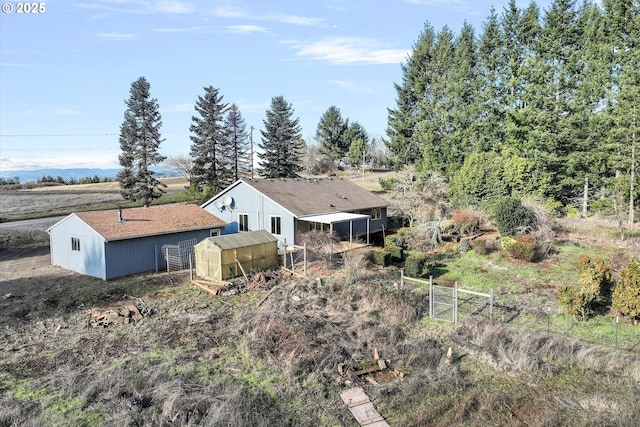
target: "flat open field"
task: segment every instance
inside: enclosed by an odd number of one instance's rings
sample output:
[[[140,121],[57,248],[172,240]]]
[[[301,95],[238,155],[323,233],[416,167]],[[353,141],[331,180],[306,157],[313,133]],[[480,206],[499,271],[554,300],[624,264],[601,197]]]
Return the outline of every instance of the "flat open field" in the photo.
[[[110,182],[109,183],[87,184],[69,186],[65,185],[40,187],[31,189],[17,190],[8,190],[0,191],[0,218],[10,221],[14,220],[65,215],[74,211],[112,208],[119,205],[126,206],[132,206],[122,198],[119,192],[118,183]],[[165,178],[161,179],[167,186],[165,190],[167,195],[177,194],[185,191],[186,180],[179,178]]]

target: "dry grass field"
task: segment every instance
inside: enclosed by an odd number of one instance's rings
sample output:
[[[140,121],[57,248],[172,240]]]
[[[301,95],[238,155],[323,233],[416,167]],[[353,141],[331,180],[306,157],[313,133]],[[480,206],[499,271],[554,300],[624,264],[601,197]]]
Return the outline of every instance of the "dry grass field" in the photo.
[[[0,191],[0,218],[7,220],[15,220],[65,215],[74,211],[112,208],[118,206],[133,206],[124,201],[119,192],[118,184],[114,182],[93,184],[47,186],[25,189]],[[167,185],[166,196],[172,196],[184,192],[186,181],[181,178],[163,178],[162,181]]]
[[[247,288],[245,293],[214,296],[191,284],[185,277],[160,273],[137,275],[107,282],[50,266],[46,234],[39,230],[19,231],[0,251],[0,426],[358,426],[339,396],[340,391],[355,385],[363,386],[378,410],[392,426],[639,426],[640,359],[638,352],[617,350],[611,345],[594,345],[576,337],[519,328],[510,310],[506,322],[499,311],[512,307],[520,309],[553,298],[549,287],[572,275],[569,267],[583,249],[606,254],[614,249],[602,246],[604,233],[590,239],[588,230],[573,229],[561,239],[559,254],[541,265],[513,263],[501,256],[453,255],[440,268],[442,278],[463,280],[480,291],[499,279],[502,283],[495,291],[499,305],[492,321],[484,311],[455,325],[426,318],[428,290],[416,285],[399,286],[396,275],[369,265],[364,257],[355,255],[341,262],[314,269],[314,275],[304,278],[277,271],[265,272],[271,279],[267,288]],[[376,352],[401,375],[345,375],[370,361]]]

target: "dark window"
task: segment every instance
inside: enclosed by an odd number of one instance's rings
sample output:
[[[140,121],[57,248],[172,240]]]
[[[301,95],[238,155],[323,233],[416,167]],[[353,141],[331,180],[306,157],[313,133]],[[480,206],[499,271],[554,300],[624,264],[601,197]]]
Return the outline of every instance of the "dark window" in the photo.
[[[249,231],[249,218],[248,214],[239,214],[239,230],[240,232],[244,232]]]
[[[71,238],[72,251],[80,251],[80,240],[77,238]]]
[[[273,216],[270,218],[271,226],[271,233],[275,235],[280,235],[281,233],[281,217],[279,216]]]
[[[374,220],[380,219],[381,217],[381,208],[373,208],[371,212],[371,218]]]

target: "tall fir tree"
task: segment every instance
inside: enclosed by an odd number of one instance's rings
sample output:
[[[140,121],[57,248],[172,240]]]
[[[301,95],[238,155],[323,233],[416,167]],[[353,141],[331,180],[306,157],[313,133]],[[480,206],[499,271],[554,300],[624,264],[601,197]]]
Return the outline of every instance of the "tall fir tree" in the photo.
[[[420,160],[421,154],[419,139],[417,134],[418,118],[418,105],[424,98],[429,82],[430,75],[429,70],[432,60],[433,50],[436,38],[436,34],[432,26],[427,21],[405,64],[401,64],[402,76],[402,84],[394,84],[396,92],[396,98],[397,108],[388,108],[388,126],[386,131],[388,138],[384,142],[393,157],[393,166],[396,171],[409,164],[414,164]]]
[[[477,125],[478,151],[494,150],[498,151],[504,146],[505,138],[505,116],[507,108],[507,83],[509,78],[505,52],[505,44],[498,16],[493,8],[492,8],[489,16],[483,26],[483,30],[478,44],[478,65],[477,69],[479,85],[478,92],[478,103],[480,108]]]
[[[192,182],[198,189],[202,190],[208,187],[214,194],[219,192],[232,182],[233,177],[230,165],[228,142],[228,136],[224,124],[224,119],[228,106],[223,101],[218,89],[209,86],[204,88],[205,96],[199,96],[194,107],[197,115],[192,116],[192,123],[190,127],[192,145],[190,153],[193,158]]]
[[[343,157],[349,149],[349,142],[346,138],[346,133],[349,125],[348,120],[344,120],[339,109],[334,106],[330,106],[322,116],[317,126],[314,138],[318,146],[318,153],[326,158],[336,161]]]
[[[420,143],[420,170],[441,172],[447,175],[447,170],[451,171],[458,160],[458,148],[451,138],[451,131],[454,125],[453,115],[456,107],[456,100],[452,87],[455,77],[454,63],[455,53],[455,42],[453,33],[446,25],[438,34],[432,52],[431,62],[425,80],[424,96],[418,104],[417,115],[418,123],[415,135]]]
[[[164,192],[165,184],[155,178],[155,173],[150,167],[162,163],[166,158],[159,153],[160,144],[164,141],[161,137],[160,130],[162,123],[158,101],[150,96],[150,85],[145,77],[141,77],[131,84],[129,99],[125,101],[127,108],[124,114],[124,120],[120,128],[120,136],[119,141],[122,152],[119,156],[120,165],[124,168],[116,175],[121,188],[121,195],[127,200],[137,201],[141,200],[144,207],[149,206],[152,200],[160,197]]]
[[[259,160],[259,173],[266,178],[280,178],[297,177],[299,172],[303,170],[303,157],[305,153],[305,145],[301,137],[301,131],[298,118],[293,118],[294,112],[292,105],[281,96],[272,97],[270,108],[266,112],[266,118],[263,122],[265,129],[261,131],[261,143],[257,145],[263,151],[258,153]]]
[[[227,134],[228,141],[227,144],[230,156],[229,158],[233,181],[237,181],[243,175],[249,172],[251,168],[250,149],[246,125],[238,107],[235,103],[231,103],[224,124]]]

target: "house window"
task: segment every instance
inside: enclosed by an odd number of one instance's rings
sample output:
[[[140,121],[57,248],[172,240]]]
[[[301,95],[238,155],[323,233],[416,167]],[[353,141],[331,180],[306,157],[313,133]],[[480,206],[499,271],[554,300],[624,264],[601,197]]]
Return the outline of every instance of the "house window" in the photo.
[[[210,232],[210,237],[220,236],[220,229],[211,229]]]
[[[72,251],[80,251],[80,240],[77,238],[71,238],[71,241]]]
[[[245,232],[249,231],[249,215],[247,214],[239,214],[238,218],[239,228],[239,232]]]
[[[375,220],[381,219],[381,208],[377,207],[379,208],[373,208],[371,211],[371,217],[374,221]]]
[[[281,235],[281,217],[279,216],[271,216],[270,219],[271,228],[270,229],[271,233],[275,235]]]

